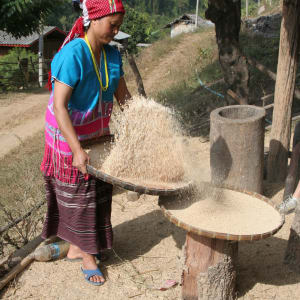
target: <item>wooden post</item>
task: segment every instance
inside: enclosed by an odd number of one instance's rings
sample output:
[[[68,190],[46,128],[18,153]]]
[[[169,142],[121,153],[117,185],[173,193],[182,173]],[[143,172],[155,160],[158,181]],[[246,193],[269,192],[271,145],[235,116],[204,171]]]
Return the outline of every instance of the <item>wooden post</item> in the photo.
[[[39,70],[38,78],[39,86],[42,87],[43,85],[43,51],[44,46],[43,31],[43,25],[40,25],[39,32],[39,44],[38,42],[39,47],[38,52],[39,66],[38,70]]]
[[[198,25],[198,16],[199,4],[199,0],[197,0],[196,7],[196,12],[195,25],[195,29],[197,29]]]
[[[18,56],[18,63],[20,71],[23,77],[23,82],[25,87],[27,88],[28,86],[28,59],[26,62],[26,59],[20,59]],[[27,61],[27,65],[26,67],[26,63]]]
[[[128,52],[128,50],[126,50],[126,54],[128,59],[129,64],[134,74],[138,89],[138,93],[143,96],[146,97],[147,97],[145,91],[143,83],[142,78],[139,71],[134,58],[133,55]]]
[[[291,130],[291,112],[295,86],[296,75],[298,60],[299,37],[300,15],[300,0],[283,0],[283,6],[282,21],[281,25],[280,40],[279,54],[277,70],[277,76],[275,88],[275,92],[273,116],[273,123],[271,132],[270,151],[268,159],[268,166],[267,177],[269,181],[273,182],[280,181],[284,181],[287,173],[287,166],[288,154]]]

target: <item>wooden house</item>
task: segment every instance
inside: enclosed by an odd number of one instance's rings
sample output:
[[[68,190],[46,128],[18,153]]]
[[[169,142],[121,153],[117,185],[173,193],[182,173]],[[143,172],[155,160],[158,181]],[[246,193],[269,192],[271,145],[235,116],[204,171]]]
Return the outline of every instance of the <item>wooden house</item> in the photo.
[[[0,31],[0,56],[6,55],[10,50],[16,47],[19,47],[27,49],[37,54],[38,54],[39,42],[39,33],[34,33],[26,37],[16,38],[9,34],[3,31]],[[63,42],[67,34],[62,30],[57,27],[53,26],[45,26],[43,31],[44,41],[44,59],[52,59],[54,55],[57,51],[60,46]]]
[[[171,28],[171,37],[174,37],[182,33],[192,32],[196,29],[195,25],[196,21],[196,15],[194,14],[185,14],[168,24],[164,27],[162,28]],[[197,27],[210,27],[215,25],[210,21],[204,19],[199,16],[198,15],[197,23]]]

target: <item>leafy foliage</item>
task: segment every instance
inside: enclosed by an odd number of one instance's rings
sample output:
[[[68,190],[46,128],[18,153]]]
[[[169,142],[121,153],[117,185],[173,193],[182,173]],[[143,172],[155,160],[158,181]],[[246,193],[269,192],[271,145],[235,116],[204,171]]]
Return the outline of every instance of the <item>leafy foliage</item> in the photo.
[[[40,23],[53,9],[59,5],[61,1],[57,0],[0,0],[0,29],[12,34],[16,37],[26,36],[35,32],[38,28]]]
[[[75,21],[79,16],[79,13],[75,12],[71,4],[71,0],[61,0],[59,5],[55,7],[52,11],[45,19],[45,24],[52,26],[56,26],[64,30],[65,31],[69,31],[72,27]]]
[[[132,53],[136,53],[137,49],[136,45],[139,43],[146,43],[150,40],[153,27],[149,15],[144,13],[140,13],[136,10],[126,5],[125,10],[126,8],[126,18],[124,18],[124,22],[122,26],[121,30],[131,35],[131,37],[128,42],[128,50]]]
[[[127,0],[126,3],[130,6],[140,11],[149,13],[150,14],[162,15],[174,17],[184,13],[195,11],[196,5],[197,0],[166,0],[162,1],[158,0]],[[201,11],[204,6],[206,1],[207,5],[207,0],[200,1],[200,5],[199,7]]]
[[[30,56],[33,62],[35,62],[38,60],[38,56],[30,51],[23,48],[15,48],[10,50],[8,54],[4,56],[0,57],[0,89],[11,90],[18,88],[31,81],[37,81],[36,74],[32,68],[30,61]],[[26,60],[27,58],[28,66],[27,70],[20,71],[19,61]]]

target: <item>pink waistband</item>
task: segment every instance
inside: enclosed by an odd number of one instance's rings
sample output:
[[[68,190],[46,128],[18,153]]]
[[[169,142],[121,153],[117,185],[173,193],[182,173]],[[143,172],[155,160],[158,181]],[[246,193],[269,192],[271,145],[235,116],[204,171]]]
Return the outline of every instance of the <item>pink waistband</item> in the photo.
[[[89,123],[80,125],[73,125],[77,135],[89,135],[95,132],[99,131],[99,129],[104,128],[102,129],[107,128],[109,123],[110,117],[107,117],[103,118],[99,118]]]

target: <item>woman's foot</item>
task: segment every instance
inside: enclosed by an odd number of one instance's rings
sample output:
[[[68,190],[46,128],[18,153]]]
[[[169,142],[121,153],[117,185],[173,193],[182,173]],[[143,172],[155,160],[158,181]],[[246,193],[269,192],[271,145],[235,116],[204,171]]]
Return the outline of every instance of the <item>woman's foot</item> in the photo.
[[[83,257],[82,252],[80,248],[72,244],[70,244],[69,250],[67,254],[67,258],[72,260],[75,259],[82,259]]]
[[[83,268],[81,269],[88,270],[96,270],[98,267],[96,263],[95,257],[93,255],[86,253],[82,251],[83,264]],[[104,277],[99,275],[95,275],[91,277],[90,276],[89,281],[94,282],[98,282],[104,283],[105,281]]]

